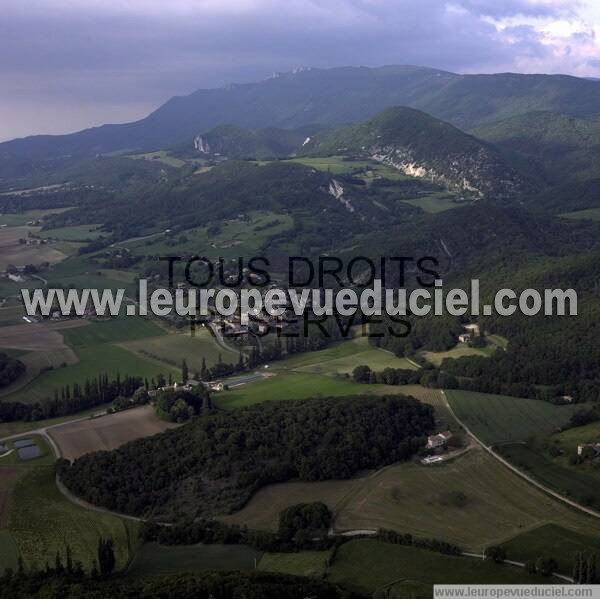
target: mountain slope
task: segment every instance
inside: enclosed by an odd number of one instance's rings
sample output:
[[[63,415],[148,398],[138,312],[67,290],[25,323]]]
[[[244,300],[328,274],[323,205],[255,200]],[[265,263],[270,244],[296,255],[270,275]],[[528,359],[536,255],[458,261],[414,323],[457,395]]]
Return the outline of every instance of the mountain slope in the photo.
[[[194,140],[194,146],[200,153],[209,154],[218,154],[233,158],[254,158],[259,159],[288,156],[302,145],[307,138],[323,128],[316,126],[309,126],[298,129],[281,129],[277,128],[247,129],[234,125],[220,125],[207,132],[197,136]]]
[[[534,110],[550,110],[577,116],[600,115],[600,82],[567,76],[502,74],[488,75],[460,75],[428,68],[405,66],[390,66],[381,68],[351,67],[328,69],[310,69],[285,74],[256,83],[196,91],[188,96],[173,98],[147,117],[137,122],[119,125],[107,125],[64,136],[36,136],[0,144],[0,159],[24,157],[34,159],[71,155],[88,155],[125,149],[158,148],[192,139],[199,133],[221,124],[229,123],[248,128],[277,127],[292,128],[314,123],[333,125],[362,121],[390,106],[403,105],[418,108],[463,128],[471,128],[483,123]]]
[[[425,178],[451,188],[475,194],[480,197],[492,194],[497,197],[513,196],[526,186],[523,178],[510,166],[493,146],[461,131],[455,127],[420,111],[404,107],[392,107],[363,124],[342,128],[313,138],[304,148],[305,153],[316,155],[346,154],[363,155],[393,166],[408,175]]]
[[[516,116],[476,128],[473,133],[479,137],[502,147],[534,158],[542,164],[548,178],[586,180],[600,177],[600,119],[586,119],[543,111],[539,111]]]

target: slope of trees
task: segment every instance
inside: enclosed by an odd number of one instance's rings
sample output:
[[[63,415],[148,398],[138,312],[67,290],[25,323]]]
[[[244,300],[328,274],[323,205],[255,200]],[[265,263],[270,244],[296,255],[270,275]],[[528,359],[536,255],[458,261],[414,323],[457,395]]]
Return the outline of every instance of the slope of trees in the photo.
[[[119,512],[168,520],[180,515],[207,517],[239,510],[255,491],[266,484],[297,479],[307,481],[348,478],[361,470],[375,468],[409,458],[423,446],[426,434],[434,427],[433,409],[412,398],[397,396],[374,397],[366,395],[340,398],[316,398],[299,401],[268,402],[231,413],[220,413],[197,418],[185,426],[157,436],[135,441],[111,452],[99,452],[81,457],[72,464],[62,461],[59,467],[60,478],[73,493],[93,503]]]

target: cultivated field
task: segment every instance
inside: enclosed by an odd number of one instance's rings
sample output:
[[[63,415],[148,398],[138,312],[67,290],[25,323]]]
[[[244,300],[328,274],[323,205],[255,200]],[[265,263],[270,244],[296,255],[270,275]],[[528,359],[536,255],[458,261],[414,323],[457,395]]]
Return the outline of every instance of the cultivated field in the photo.
[[[546,436],[558,430],[568,422],[574,412],[580,409],[580,406],[573,405],[559,406],[542,401],[458,390],[447,390],[446,395],[457,417],[483,441],[487,444],[497,444],[524,441],[535,436]]]
[[[9,518],[9,529],[27,568],[35,564],[40,567],[47,561],[53,563],[56,552],[61,552],[64,564],[66,544],[71,547],[74,560],[80,560],[88,571],[96,557],[96,550],[99,537],[113,538],[115,543],[115,552],[118,568],[124,567],[130,556],[131,548],[134,542],[138,524],[115,517],[87,510],[74,504],[64,497],[56,487],[53,466],[43,466],[30,469],[20,478],[15,487]]]
[[[370,593],[392,587],[403,596],[432,596],[432,584],[537,584],[548,582],[548,579],[526,573],[523,569],[467,557],[450,556],[427,550],[390,544],[368,539],[361,539],[348,542],[340,547],[334,559],[327,578],[330,582],[342,584],[358,591]]]
[[[87,453],[103,450],[112,450],[132,440],[157,434],[175,426],[158,418],[151,406],[144,406],[117,413],[96,418],[92,418],[77,422],[69,423],[50,429],[49,433],[60,449],[61,457],[72,460]]]
[[[65,259],[67,254],[50,244],[29,246],[19,243],[19,239],[28,237],[28,233],[39,233],[39,227],[19,226],[0,228],[0,270],[4,270],[8,265],[23,266],[30,264],[38,265],[44,262],[48,262],[52,264],[59,262]]]

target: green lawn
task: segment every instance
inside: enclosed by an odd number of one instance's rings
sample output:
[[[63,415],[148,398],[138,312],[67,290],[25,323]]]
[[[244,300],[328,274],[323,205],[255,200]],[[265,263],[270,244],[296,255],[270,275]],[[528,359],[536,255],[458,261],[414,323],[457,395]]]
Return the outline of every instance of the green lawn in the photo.
[[[32,469],[19,479],[15,487],[9,519],[9,529],[24,560],[26,567],[36,566],[42,568],[46,560],[53,563],[56,552],[62,552],[64,564],[65,548],[67,544],[71,547],[74,560],[81,560],[88,572],[95,557],[99,537],[114,538],[117,567],[122,568],[128,561],[135,541],[138,524],[115,517],[97,513],[80,507],[67,500],[58,490],[55,483],[53,467],[43,466]]]
[[[331,551],[302,551],[297,553],[265,553],[259,563],[259,569],[274,572],[296,575],[297,576],[320,577],[324,575],[326,570],[328,560],[331,555]]]
[[[507,552],[508,559],[524,562],[539,557],[553,557],[557,562],[561,573],[571,576],[573,567],[573,557],[576,552],[593,552],[600,556],[600,536],[594,536],[576,532],[553,524],[548,524],[524,533],[503,544]]]
[[[186,571],[217,570],[251,570],[261,558],[261,552],[245,545],[204,545],[200,544],[191,546],[162,546],[156,543],[146,543],[139,548],[127,572],[128,576],[141,577],[152,575],[163,575]]]
[[[457,417],[483,441],[487,444],[496,444],[523,441],[535,436],[545,436],[557,431],[569,421],[573,413],[582,407],[574,405],[558,406],[543,401],[458,390],[447,390],[446,395]]]
[[[407,584],[412,588],[416,587],[427,596],[431,596],[433,584],[536,584],[548,582],[548,579],[528,574],[522,569],[506,565],[498,565],[492,562],[464,557],[444,555],[436,552],[391,544],[369,539],[360,539],[348,542],[340,547],[334,559],[328,578],[330,582],[344,585],[362,592],[372,593],[393,584],[400,585]]]

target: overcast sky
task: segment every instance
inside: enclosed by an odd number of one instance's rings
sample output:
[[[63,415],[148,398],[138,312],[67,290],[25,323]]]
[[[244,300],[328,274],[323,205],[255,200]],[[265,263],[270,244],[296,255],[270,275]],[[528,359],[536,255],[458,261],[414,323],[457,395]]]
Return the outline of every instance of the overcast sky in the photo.
[[[142,117],[173,95],[187,94],[199,88],[263,79],[274,72],[305,66],[416,64],[466,73],[507,71],[558,73],[600,77],[600,0],[305,0],[2,0],[0,8],[0,140],[35,133],[64,133],[107,122],[122,122]]]

